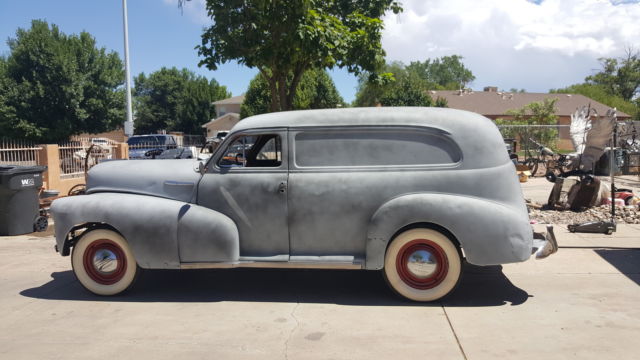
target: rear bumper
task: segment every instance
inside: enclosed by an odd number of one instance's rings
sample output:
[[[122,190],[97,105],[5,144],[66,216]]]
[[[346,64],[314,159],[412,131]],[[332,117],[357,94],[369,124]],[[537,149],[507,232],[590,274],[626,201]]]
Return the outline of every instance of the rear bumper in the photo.
[[[543,259],[557,252],[558,246],[553,230],[553,226],[547,224],[546,232],[542,233],[534,231],[532,252],[532,256],[534,253],[536,259]]]

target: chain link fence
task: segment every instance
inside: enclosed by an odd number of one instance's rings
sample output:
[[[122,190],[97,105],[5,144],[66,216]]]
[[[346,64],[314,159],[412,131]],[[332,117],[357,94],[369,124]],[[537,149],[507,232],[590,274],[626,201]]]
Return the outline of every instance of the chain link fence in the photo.
[[[516,163],[527,165],[534,175],[541,175],[549,170],[560,169],[569,165],[570,161],[566,155],[575,151],[570,135],[570,125],[497,125],[512,158]],[[633,175],[640,174],[640,122],[636,121],[618,122],[618,140],[616,145],[614,169],[615,174]],[[608,152],[605,152],[597,167],[597,172],[604,174],[609,172],[608,165]]]
[[[513,151],[520,156],[534,156],[542,145],[557,152],[569,152],[573,151],[573,146],[571,142],[569,131],[569,125],[496,125],[506,142],[514,144]]]

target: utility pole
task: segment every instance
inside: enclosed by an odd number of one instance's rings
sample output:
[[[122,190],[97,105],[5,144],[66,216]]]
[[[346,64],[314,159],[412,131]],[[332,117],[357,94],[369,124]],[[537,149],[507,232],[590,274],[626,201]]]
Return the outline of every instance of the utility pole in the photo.
[[[127,118],[124,124],[124,129],[125,135],[129,136],[133,135],[134,126],[133,122],[132,113],[131,87],[130,78],[129,50],[128,37],[128,30],[127,7],[127,0],[122,0],[123,8],[124,43],[125,67],[125,74],[126,78],[125,82],[126,94],[126,112]]]

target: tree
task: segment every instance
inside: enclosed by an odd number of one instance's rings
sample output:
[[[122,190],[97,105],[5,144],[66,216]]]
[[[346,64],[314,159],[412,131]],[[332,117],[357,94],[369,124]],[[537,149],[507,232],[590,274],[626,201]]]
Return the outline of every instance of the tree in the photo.
[[[393,77],[387,81],[383,82],[371,82],[366,74],[360,75],[358,89],[354,102],[354,106],[364,107],[381,105],[386,106],[431,106],[432,100],[427,93],[428,90],[424,81],[408,71],[402,62],[394,62],[384,66],[384,71],[391,73]]]
[[[576,84],[560,89],[551,89],[549,93],[580,94],[613,108],[617,109],[632,116],[636,119],[640,120],[640,104],[625,100],[620,96],[611,94],[607,88],[601,85],[584,83],[585,84]]]
[[[202,132],[201,126],[215,116],[215,109],[211,102],[232,96],[224,86],[220,86],[214,78],[210,81],[202,76],[197,76],[191,71],[187,69],[168,68],[164,67],[148,76],[143,73],[134,78],[134,93],[136,104],[136,133],[154,133],[160,130],[180,131],[192,134],[198,134]]]
[[[547,98],[540,102],[533,102],[519,109],[508,110],[507,114],[513,117],[511,119],[496,119],[496,125],[556,125],[558,120],[556,113],[556,106],[557,98]],[[532,138],[544,145],[555,148],[558,136],[558,130],[551,128],[545,128],[539,129],[523,127],[524,128],[510,128],[506,127],[500,130],[504,138],[519,138],[524,142]]]
[[[406,66],[406,71],[425,82],[425,87],[431,90],[455,90],[464,88],[476,78],[471,71],[465,67],[462,61],[463,57],[459,55],[453,55],[434,59],[427,59],[423,62],[418,61],[412,62]]]
[[[121,87],[124,81],[123,64],[116,52],[107,53],[104,48],[97,49],[95,40],[88,32],[83,32],[78,35],[67,35],[61,32],[57,26],[41,20],[33,20],[30,29],[19,28],[16,32],[16,37],[7,41],[11,53],[0,61],[0,133],[7,136],[27,139],[40,142],[55,142],[67,140],[70,135],[86,132],[92,133],[112,130],[121,125],[124,120],[124,94]]]
[[[407,76],[403,76],[398,78],[389,85],[382,94],[378,102],[383,106],[423,106],[427,107],[432,105],[432,99],[421,86],[420,82],[415,78]]]
[[[217,69],[218,65],[233,60],[252,68],[257,68],[269,85],[270,111],[283,111],[293,109],[299,83],[305,72],[311,69],[321,69],[339,67],[356,74],[366,71],[370,73],[372,79],[384,79],[389,74],[379,74],[378,70],[383,63],[385,54],[381,46],[382,17],[387,10],[397,13],[402,9],[395,0],[335,0],[331,1],[319,0],[268,1],[260,0],[207,0],[206,8],[214,24],[204,31],[198,52],[204,59],[199,63],[212,70]]]
[[[339,105],[344,105],[344,101],[338,92],[331,78],[325,70],[313,69],[306,72],[302,77],[297,89],[292,108],[298,110],[305,109],[335,108]],[[255,115],[270,112],[271,96],[268,82],[260,72],[255,78],[251,81],[241,108],[241,118]]]
[[[587,83],[592,84],[600,85],[607,89],[608,93],[612,95],[616,95],[627,101],[634,99],[640,92],[640,53],[630,47],[626,51],[625,57],[619,58],[601,58],[602,71],[585,79]]]
[[[352,105],[358,107],[376,106],[380,103],[380,99],[384,96],[385,92],[389,90],[398,78],[404,78],[406,73],[404,66],[401,62],[394,62],[384,65],[383,71],[393,75],[391,77],[382,81],[369,81],[369,74],[367,73],[360,74],[358,77],[358,85],[356,95]]]
[[[354,106],[369,106],[395,104],[406,106],[431,106],[433,100],[426,94],[430,90],[454,90],[463,88],[476,77],[461,63],[462,57],[458,55],[440,57],[433,60],[427,58],[424,62],[416,61],[406,65],[401,62],[393,62],[385,65],[383,71],[393,75],[384,81],[371,81],[367,73],[360,76]],[[439,107],[447,107],[446,99],[442,98],[433,105]]]

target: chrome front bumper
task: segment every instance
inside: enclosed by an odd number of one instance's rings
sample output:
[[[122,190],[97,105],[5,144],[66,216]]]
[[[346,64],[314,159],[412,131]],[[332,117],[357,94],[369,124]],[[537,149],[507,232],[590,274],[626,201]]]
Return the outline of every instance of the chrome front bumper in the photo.
[[[553,230],[553,226],[547,224],[546,229],[546,233],[540,233],[534,231],[533,240],[532,254],[535,254],[535,259],[543,259],[557,252],[558,250],[558,245]]]

